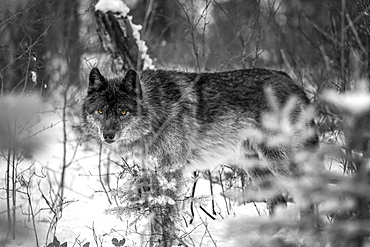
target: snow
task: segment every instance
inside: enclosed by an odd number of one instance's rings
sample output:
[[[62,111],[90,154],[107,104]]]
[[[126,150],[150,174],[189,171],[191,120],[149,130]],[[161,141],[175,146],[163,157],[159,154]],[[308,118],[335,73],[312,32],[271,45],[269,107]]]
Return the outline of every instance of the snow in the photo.
[[[149,226],[147,220],[141,220],[135,227],[129,224],[134,219],[130,218],[120,219],[113,215],[105,214],[106,209],[111,208],[116,205],[110,205],[107,196],[103,191],[99,178],[98,153],[99,148],[98,144],[89,143],[91,150],[85,150],[79,145],[72,141],[79,137],[69,128],[67,132],[68,140],[67,161],[72,161],[71,165],[66,169],[64,192],[64,200],[70,202],[66,204],[56,226],[56,236],[61,243],[67,242],[68,246],[81,246],[77,243],[91,242],[91,246],[96,246],[96,240],[102,246],[113,246],[111,242],[113,238],[120,240],[125,238],[128,246],[142,246],[146,239],[140,234],[148,233]],[[227,216],[224,198],[221,196],[222,188],[214,184],[213,191],[217,214],[214,221],[200,209],[200,204],[207,212],[211,212],[211,197],[209,181],[204,179],[198,179],[195,197],[205,199],[195,203],[195,214],[194,222],[189,225],[189,206],[184,207],[184,216],[187,220],[188,225],[181,221],[178,227],[190,246],[240,246],[234,233],[234,227],[241,217],[247,222],[253,222],[269,218],[265,203],[248,203],[242,206],[232,201],[232,209]],[[42,196],[40,190],[46,198],[50,199],[50,194],[58,187],[62,169],[63,147],[63,134],[60,113],[51,111],[43,114],[42,119],[34,128],[39,130],[49,126],[54,126],[39,133],[38,138],[46,142],[43,148],[35,152],[33,160],[21,162],[18,167],[19,171],[27,171],[28,167],[31,174],[44,174],[44,176],[34,177],[29,186],[32,192],[32,203],[35,212],[38,212],[35,218],[37,235],[41,246],[45,245],[47,232],[53,215]],[[17,210],[17,237],[12,241],[7,234],[6,206],[4,200],[0,200],[0,245],[5,242],[7,247],[25,247],[36,246],[32,221],[23,213],[28,211],[28,202],[26,196],[18,192],[17,205],[21,205]],[[110,184],[112,188],[119,183],[119,179],[115,179],[122,168],[113,164],[109,173],[112,174]],[[102,160],[106,159],[108,150],[103,148]],[[1,162],[0,173],[5,174],[6,167]],[[0,190],[0,198],[6,198],[5,190]],[[243,225],[239,225],[238,231],[246,230]],[[111,156],[115,160],[120,161],[120,157]],[[0,178],[0,182],[4,187],[4,180]],[[23,177],[27,178],[29,174],[25,172]],[[173,186],[171,181],[165,186]],[[18,190],[25,190],[21,186]],[[102,173],[108,173],[105,169]],[[68,119],[69,125],[72,120]],[[251,231],[252,235],[257,233]]]
[[[148,48],[145,43],[145,41],[141,40],[139,31],[143,28],[142,27],[141,25],[134,24],[132,20],[133,19],[132,16],[127,16],[127,17],[130,22],[133,32],[133,37],[134,37],[140,53],[143,60],[143,70],[150,69],[155,69],[153,62],[153,61],[147,53],[148,49]]]
[[[366,112],[366,111],[370,110],[370,95],[366,87],[362,86],[361,82],[358,89],[353,91],[345,92],[347,93],[341,94],[334,90],[329,90],[323,93],[323,99],[333,104],[339,108],[347,112],[352,114],[359,115]],[[364,84],[367,82],[362,83]]]
[[[67,242],[68,247],[80,242],[85,243],[90,241],[91,246],[95,246],[94,234],[102,246],[112,246],[112,238],[120,239],[125,238],[129,246],[140,246],[145,240],[138,233],[134,233],[133,226],[127,226],[132,219],[119,219],[113,215],[105,215],[105,210],[114,206],[109,204],[106,194],[102,190],[98,174],[98,154],[99,146],[90,144],[94,149],[89,151],[84,150],[72,141],[68,145],[67,160],[73,160],[72,164],[66,169],[64,199],[70,202],[64,206],[63,213],[58,221],[56,232],[56,236],[61,243]],[[63,133],[60,121],[60,115],[56,112],[48,112],[42,117],[43,121],[34,127],[38,130],[48,126],[54,126],[40,133],[38,139],[48,140],[44,148],[35,153],[35,162],[24,161],[17,167],[20,171],[25,170],[33,164],[31,171],[37,174],[43,173],[47,177],[35,177],[30,187],[33,194],[32,202],[35,211],[42,209],[35,218],[37,235],[41,247],[45,244],[47,231],[50,225],[52,214],[48,208],[39,190],[48,198],[52,186],[58,186],[59,182],[62,163],[63,151],[62,137]],[[216,220],[210,219],[204,212],[199,209],[199,205],[195,207],[196,214],[193,224],[186,226],[181,222],[181,232],[190,233],[188,238],[198,245],[211,246],[216,242],[218,246],[229,246],[232,241],[224,236],[230,220],[223,220],[221,216],[227,219],[233,219],[235,212],[227,217],[224,205],[224,199],[220,196],[221,188],[216,186],[214,190],[217,209],[220,215],[216,216]],[[7,243],[6,247],[23,247],[36,246],[34,233],[32,224],[22,212],[27,212],[28,204],[25,196],[18,193],[17,204],[23,206],[17,210],[18,229],[16,239],[11,241],[6,235],[7,230],[6,209],[5,200],[0,200],[0,243]],[[210,199],[209,182],[203,179],[198,181],[196,196],[206,196],[203,206],[210,212]],[[234,209],[244,215],[258,216],[256,206],[249,204],[240,208],[236,204]],[[136,231],[140,233],[148,232],[149,227],[147,221],[143,220],[138,223]],[[68,129],[68,138],[72,140],[76,138],[75,133]],[[265,204],[263,203],[258,206],[265,217],[266,213]],[[119,166],[111,167],[110,173],[121,171]],[[6,166],[0,166],[0,173],[5,174]],[[3,189],[0,193],[0,198],[6,198],[5,192]],[[72,156],[77,147],[76,157]],[[106,149],[102,158],[106,157],[107,151]],[[111,181],[112,186],[118,181]],[[38,189],[37,182],[41,182]],[[0,182],[4,185],[3,178]],[[27,172],[23,175],[27,178]]]
[[[97,192],[102,190],[97,176],[98,172],[97,166],[98,158],[96,151],[84,151],[72,141],[76,136],[70,128],[67,136],[71,140],[68,144],[67,160],[73,160],[71,166],[66,169],[64,201],[69,201],[64,207],[62,215],[57,224],[56,236],[61,243],[68,242],[68,246],[72,246],[76,240],[94,242],[92,229],[94,225],[95,232],[104,242],[110,245],[112,237],[123,238],[118,233],[122,227],[122,221],[113,216],[103,214],[104,210],[109,207],[106,194]],[[34,132],[44,129],[37,136],[37,140],[43,140],[45,145],[34,148],[34,157],[30,160],[23,160],[17,166],[18,176],[28,182],[32,198],[32,204],[36,213],[35,219],[37,236],[41,247],[45,245],[47,232],[52,215],[40,191],[50,202],[51,196],[58,187],[62,165],[63,149],[62,137],[63,133],[59,112],[52,111],[42,114],[42,121],[33,126]],[[5,190],[0,190],[0,235],[0,246],[18,246],[30,247],[35,245],[35,235],[32,223],[26,215],[29,211],[27,198],[25,194],[18,192],[17,201],[17,223],[15,240],[10,241],[11,237],[6,235],[8,224],[6,217],[6,197]],[[5,174],[6,170],[5,162],[1,159],[0,173]],[[0,179],[1,188],[5,187],[4,175]],[[29,104],[30,107],[41,106],[46,103]],[[25,186],[17,186],[19,191],[25,191]],[[77,147],[77,155],[73,158],[74,152]],[[35,175],[29,180],[30,174]],[[47,110],[48,106],[43,109]]]
[[[127,16],[130,10],[126,4],[123,1],[119,0],[99,0],[97,4],[95,5],[95,9],[96,11],[99,10],[105,13],[111,11],[111,12],[120,14],[123,17]]]
[[[69,247],[78,242],[90,242],[91,246],[95,246],[94,233],[103,246],[113,246],[111,242],[113,238],[121,239],[125,238],[129,246],[142,246],[141,242],[146,241],[138,234],[133,232],[133,226],[128,227],[128,222],[133,219],[119,219],[112,215],[107,215],[103,212],[108,208],[114,206],[109,204],[106,196],[102,189],[98,175],[98,145],[95,150],[87,151],[70,144],[68,151],[68,160],[72,159],[75,148],[79,148],[70,167],[66,168],[64,197],[66,201],[70,201],[64,208],[63,213],[57,224],[56,236],[61,243],[67,242]],[[235,218],[234,213],[259,217],[255,205],[249,204],[240,207],[234,205],[235,211],[228,217],[225,212],[224,200],[220,195],[221,187],[215,187],[214,192],[218,213],[228,220],[223,220],[220,216],[216,216],[216,220],[211,219],[197,207],[195,207],[196,215],[193,224],[186,226],[182,223],[181,230],[190,234],[189,238],[199,246],[214,246],[215,241],[219,246],[232,246],[232,239],[228,239],[225,235],[229,220]],[[46,147],[35,154],[34,172],[39,173],[42,169],[47,178],[40,178],[40,188],[48,198],[50,190],[49,180],[53,185],[57,185],[60,174],[63,154],[62,141],[62,124],[55,124],[60,120],[58,113],[48,113],[43,117],[43,121],[36,127],[55,125],[55,126],[41,133],[39,138],[49,140]],[[27,217],[18,210],[19,229],[16,239],[11,241],[6,236],[6,209],[5,200],[0,200],[0,242],[7,240],[7,247],[23,247],[36,246],[32,223],[27,221]],[[52,214],[49,210],[42,210],[35,218],[38,237],[41,246],[45,244],[46,236]],[[203,179],[198,181],[196,196],[204,196],[208,198],[203,206],[210,212],[210,199],[209,182]],[[35,183],[33,189],[34,196],[33,203],[35,210],[48,208],[41,196]],[[139,222],[137,231],[143,233],[148,231],[148,223],[144,220]],[[23,212],[27,212],[27,202],[25,197],[20,197],[17,202],[22,205]],[[263,217],[267,214],[264,202],[258,205]],[[27,169],[31,163],[24,161],[19,168],[20,170]],[[112,168],[111,173],[122,170],[118,166]],[[69,131],[68,139],[75,139],[73,132]],[[0,172],[4,174],[6,166],[0,166]],[[4,191],[0,191],[0,197],[5,198]],[[111,181],[112,185],[117,181]]]

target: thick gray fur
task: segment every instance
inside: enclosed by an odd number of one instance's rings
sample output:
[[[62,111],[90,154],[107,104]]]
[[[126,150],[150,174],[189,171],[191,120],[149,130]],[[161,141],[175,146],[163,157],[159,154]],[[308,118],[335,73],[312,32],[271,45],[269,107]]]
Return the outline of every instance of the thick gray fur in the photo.
[[[209,168],[220,164],[244,162],[246,158],[255,155],[268,161],[270,172],[283,175],[292,174],[291,164],[288,150],[283,147],[269,147],[263,142],[254,140],[254,133],[259,131],[266,135],[266,139],[274,137],[274,133],[262,126],[262,114],[276,108],[266,94],[267,88],[272,92],[277,104],[284,106],[291,97],[295,97],[295,106],[290,114],[293,122],[298,120],[300,115],[310,103],[303,89],[294,82],[287,74],[277,71],[262,69],[251,69],[211,73],[191,73],[175,71],[155,70],[148,70],[140,73],[130,70],[125,76],[108,79],[102,76],[98,69],[94,68],[90,73],[88,94],[83,103],[83,128],[92,135],[106,143],[119,146],[122,151],[128,151],[143,156],[149,155],[157,158],[159,163],[168,166],[183,166],[195,169]],[[297,132],[294,146],[298,149],[304,147],[306,140],[300,139],[301,133]],[[102,109],[102,113],[97,112]]]

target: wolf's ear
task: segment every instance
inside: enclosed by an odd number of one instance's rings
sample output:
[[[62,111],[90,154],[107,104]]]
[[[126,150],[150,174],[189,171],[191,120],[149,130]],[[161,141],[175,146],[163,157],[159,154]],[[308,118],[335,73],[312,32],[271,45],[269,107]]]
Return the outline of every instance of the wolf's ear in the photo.
[[[89,78],[89,84],[88,91],[98,91],[104,87],[106,83],[105,78],[103,77],[98,69],[99,68],[94,68],[90,71]]]
[[[123,80],[122,81],[123,85],[125,88],[127,90],[132,94],[138,99],[141,99],[142,97],[142,93],[140,80],[138,75],[136,71],[134,70],[128,70]]]

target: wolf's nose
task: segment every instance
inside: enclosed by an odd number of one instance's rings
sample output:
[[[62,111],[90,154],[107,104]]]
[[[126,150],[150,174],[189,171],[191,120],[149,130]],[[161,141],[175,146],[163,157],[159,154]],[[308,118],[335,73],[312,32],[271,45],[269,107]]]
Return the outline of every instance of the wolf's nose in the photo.
[[[103,138],[108,141],[113,140],[115,136],[115,133],[113,132],[108,132],[103,134]]]

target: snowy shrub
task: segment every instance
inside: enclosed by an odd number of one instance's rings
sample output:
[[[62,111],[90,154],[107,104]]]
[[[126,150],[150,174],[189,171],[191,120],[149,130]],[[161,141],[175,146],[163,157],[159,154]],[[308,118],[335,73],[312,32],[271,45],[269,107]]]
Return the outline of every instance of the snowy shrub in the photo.
[[[293,196],[294,203],[287,208],[281,208],[277,215],[271,218],[261,218],[239,217],[232,220],[228,234],[237,241],[235,246],[364,246],[369,244],[370,228],[368,227],[369,223],[370,182],[369,177],[370,172],[367,128],[368,124],[368,116],[370,108],[370,96],[366,84],[361,84],[359,89],[342,94],[336,91],[328,91],[321,96],[325,104],[335,112],[342,128],[338,128],[341,142],[329,143],[322,143],[318,149],[296,153],[294,161],[301,171],[300,177],[284,178],[277,178],[279,184]]]
[[[126,175],[123,182],[123,186],[113,189],[110,193],[113,199],[117,202],[117,206],[107,209],[106,213],[129,219],[131,219],[131,225],[141,220],[148,220],[150,225],[150,242],[156,242],[156,234],[163,235],[163,238],[169,240],[168,232],[174,231],[174,229],[167,229],[166,226],[172,226],[179,217],[176,202],[178,198],[177,192],[179,188],[178,179],[180,173],[178,171],[159,166],[156,161],[149,159],[144,168],[137,165],[130,166],[124,160],[125,167],[123,172]]]

